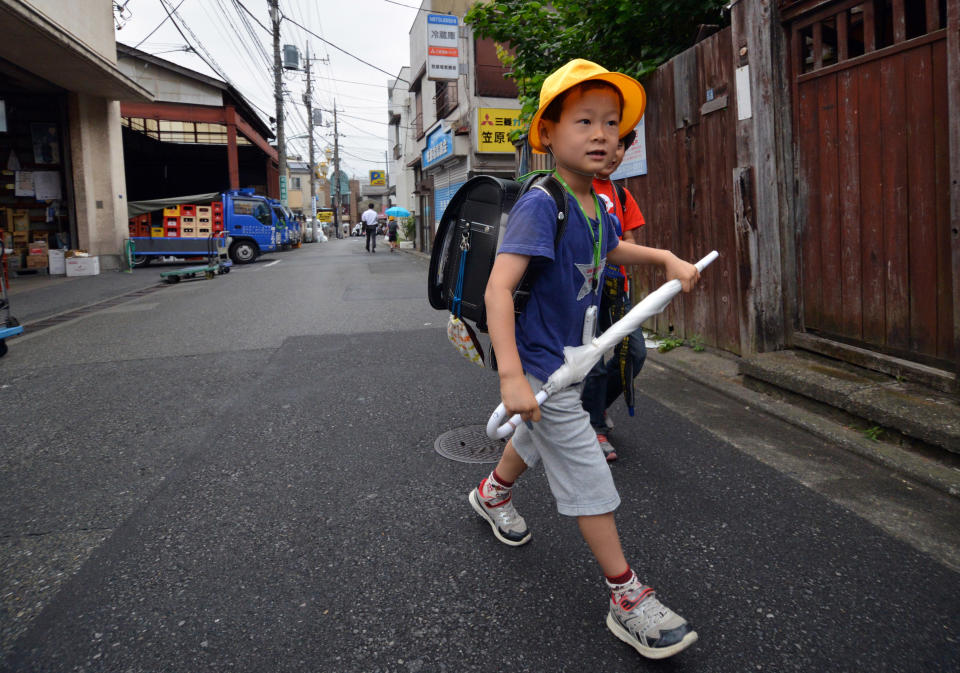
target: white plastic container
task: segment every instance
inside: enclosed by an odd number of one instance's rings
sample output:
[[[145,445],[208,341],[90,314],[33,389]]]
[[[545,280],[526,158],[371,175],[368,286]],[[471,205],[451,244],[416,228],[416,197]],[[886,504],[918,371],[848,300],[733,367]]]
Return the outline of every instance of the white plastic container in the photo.
[[[48,267],[50,275],[66,275],[66,268],[64,255],[65,251],[61,249],[53,249],[48,251]]]
[[[91,256],[89,257],[73,257],[65,259],[66,275],[69,277],[99,275],[100,271],[99,256]]]

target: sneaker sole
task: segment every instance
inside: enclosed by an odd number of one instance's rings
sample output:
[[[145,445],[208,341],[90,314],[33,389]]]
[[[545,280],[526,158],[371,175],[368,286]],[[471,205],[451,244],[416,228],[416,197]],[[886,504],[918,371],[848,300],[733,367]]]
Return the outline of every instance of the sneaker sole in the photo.
[[[494,520],[486,513],[485,509],[480,502],[476,493],[476,489],[474,489],[468,494],[468,499],[472,507],[490,526],[496,538],[503,543],[509,546],[520,546],[527,543],[531,539],[532,535],[529,530],[526,536],[517,542],[504,537],[500,532]]]
[[[697,642],[698,636],[695,631],[691,631],[679,642],[663,648],[650,648],[643,645],[629,632],[625,629],[608,613],[606,620],[607,627],[617,638],[631,646],[644,657],[657,660],[667,658],[680,652]]]

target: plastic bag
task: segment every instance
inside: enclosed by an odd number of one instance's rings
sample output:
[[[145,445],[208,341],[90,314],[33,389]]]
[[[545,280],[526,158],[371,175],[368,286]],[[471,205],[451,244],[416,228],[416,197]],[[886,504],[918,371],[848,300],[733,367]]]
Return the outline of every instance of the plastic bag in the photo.
[[[483,350],[474,332],[467,323],[457,318],[451,314],[448,321],[447,330],[447,334],[448,338],[458,351],[470,361],[480,366],[484,366]]]

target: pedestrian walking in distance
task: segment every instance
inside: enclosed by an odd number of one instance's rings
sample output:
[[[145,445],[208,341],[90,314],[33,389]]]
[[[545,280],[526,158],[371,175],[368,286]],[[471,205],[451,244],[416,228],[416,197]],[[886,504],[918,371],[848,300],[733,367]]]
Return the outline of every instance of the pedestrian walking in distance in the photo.
[[[362,221],[365,227],[366,239],[366,250],[371,253],[375,253],[378,224],[378,216],[373,203],[368,203],[368,209],[362,213]]]
[[[490,339],[497,356],[501,396],[508,417],[519,413],[524,421],[507,444],[496,468],[467,495],[473,510],[489,524],[497,540],[514,547],[528,543],[532,535],[512,498],[514,483],[527,468],[542,461],[559,513],[577,518],[579,529],[605,576],[610,597],[606,625],[617,637],[648,658],[661,659],[676,654],[698,640],[689,622],[661,603],[652,588],[643,584],[625,559],[613,513],[621,501],[576,385],[553,394],[540,408],[533,393],[564,362],[563,348],[582,345],[589,306],[598,306],[604,264],[655,264],[663,267],[667,279],[679,279],[685,292],[690,291],[699,277],[696,267],[663,250],[640,246],[618,238],[614,217],[601,206],[591,181],[613,158],[619,140],[638,124],[645,106],[645,91],[635,79],[577,58],[548,76],[541,89],[539,109],[532,118],[528,138],[534,151],[553,154],[556,178],[567,191],[566,227],[561,241],[555,246],[557,207],[553,197],[539,189],[531,189],[514,204],[484,295]],[[539,268],[525,310],[515,318],[513,293],[533,258]]]
[[[388,238],[391,253],[397,249],[398,245],[398,220],[394,217],[390,217],[388,224]]]

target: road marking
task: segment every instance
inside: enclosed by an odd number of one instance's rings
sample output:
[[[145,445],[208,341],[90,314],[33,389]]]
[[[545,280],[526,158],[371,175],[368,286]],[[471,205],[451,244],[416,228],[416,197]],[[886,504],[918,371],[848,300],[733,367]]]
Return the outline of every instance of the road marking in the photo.
[[[264,266],[263,268],[268,268],[280,262],[280,260],[276,260],[274,261],[269,263]]]

